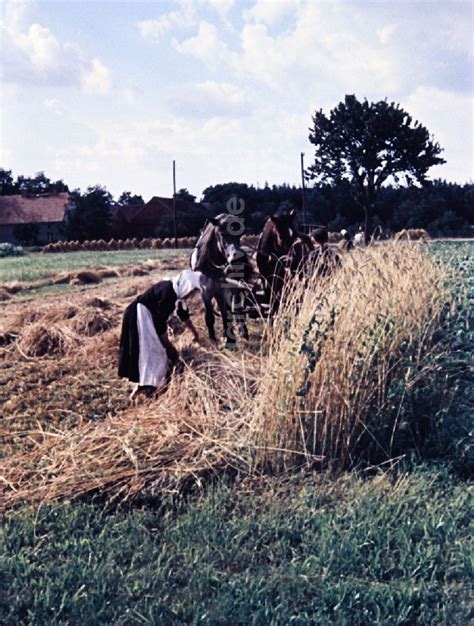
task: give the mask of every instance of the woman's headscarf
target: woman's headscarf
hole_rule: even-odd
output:
[[[179,301],[185,298],[196,289],[200,291],[202,290],[201,280],[202,274],[201,272],[190,270],[192,269],[186,269],[172,279],[173,287]]]

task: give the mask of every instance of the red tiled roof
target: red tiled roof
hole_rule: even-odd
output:
[[[14,195],[0,196],[0,225],[15,224],[41,223],[62,222],[69,199],[69,193],[60,193],[51,195],[37,196],[30,196]]]
[[[173,199],[154,196],[146,204],[141,207],[128,207],[122,210],[120,214],[127,222],[135,224],[148,225],[158,224],[164,213],[173,211]],[[193,211],[198,212],[203,211],[206,205],[199,203],[193,203],[177,198],[176,205],[177,212],[186,212]]]

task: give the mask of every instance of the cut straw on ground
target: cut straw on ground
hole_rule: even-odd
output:
[[[175,376],[165,394],[138,407],[112,411],[98,421],[79,420],[74,429],[30,429],[28,448],[4,459],[2,471],[3,488],[0,505],[5,510],[26,502],[37,503],[93,496],[119,501],[177,491],[228,471],[244,474],[286,472],[303,464],[340,471],[362,464],[384,463],[404,453],[423,425],[417,422],[421,413],[413,413],[413,404],[424,402],[423,419],[446,397],[446,373],[438,365],[449,346],[449,319],[452,296],[447,287],[446,276],[416,244],[388,244],[345,255],[342,267],[325,279],[315,277],[290,285],[277,318],[259,333],[263,340],[257,352],[246,349],[230,353],[217,350],[207,342],[202,346],[191,345],[188,333],[175,337],[186,365],[182,373]],[[116,357],[120,311],[114,313],[115,327],[100,334],[100,346],[93,337],[79,345],[66,345],[71,354],[81,354],[84,361],[106,363]],[[76,316],[70,322],[76,337],[80,317]],[[121,385],[110,368],[111,386]],[[28,334],[17,342],[26,349]]]

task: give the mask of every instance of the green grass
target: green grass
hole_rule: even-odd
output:
[[[288,624],[403,625],[468,624],[469,616],[467,580],[473,575],[469,541],[470,506],[465,484],[419,471],[392,486],[385,481],[364,481],[351,477],[335,481],[312,480],[309,476],[284,484],[274,482],[266,484],[259,495],[220,484],[198,500],[190,500],[179,507],[165,506],[158,510],[146,509],[108,514],[90,504],[42,508],[36,512],[25,511],[16,519],[6,519],[0,535],[0,571],[4,592],[0,610],[0,621],[5,624],[241,624],[284,625]]]
[[[133,265],[149,259],[162,259],[184,254],[187,251],[170,249],[164,250],[138,249],[126,251],[88,251],[50,254],[32,253],[22,257],[9,257],[0,259],[0,283],[15,281],[32,281],[42,279],[60,272],[91,268],[99,266],[122,266]]]

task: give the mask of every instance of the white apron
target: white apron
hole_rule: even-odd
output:
[[[157,334],[150,311],[143,304],[137,303],[137,322],[139,341],[139,361],[138,365],[139,373],[139,386],[151,386],[159,388],[165,385],[167,376],[168,366],[168,359],[166,351]]]

